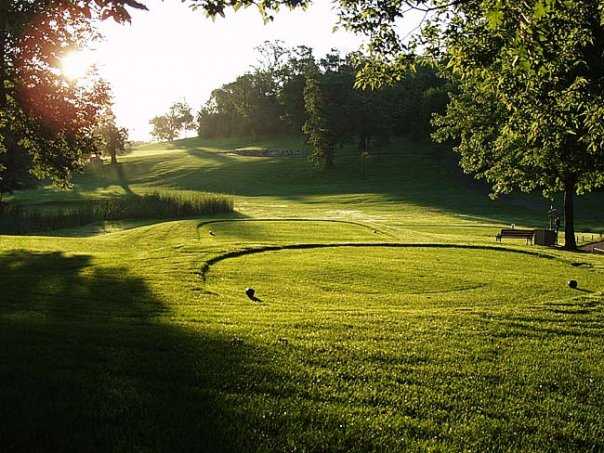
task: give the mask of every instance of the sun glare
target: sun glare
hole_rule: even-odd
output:
[[[81,51],[74,51],[65,55],[61,60],[61,71],[65,77],[71,80],[77,80],[87,75],[92,66],[93,62],[92,56],[89,52]]]

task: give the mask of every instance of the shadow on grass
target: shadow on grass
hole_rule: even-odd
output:
[[[127,180],[122,164],[118,164],[114,166],[115,168],[115,173],[119,184],[122,188],[126,194],[133,194],[133,192],[130,187]]]
[[[489,315],[484,321],[496,327],[496,337],[537,338],[543,340],[550,338],[579,338],[604,339],[604,318],[602,318],[603,299],[600,295],[597,299],[586,301],[577,300],[566,303],[560,303],[546,304],[538,313],[508,314]]]
[[[488,198],[489,187],[467,175],[459,168],[456,155],[443,147],[400,140],[388,146],[389,156],[368,162],[365,176],[361,176],[361,163],[358,153],[350,147],[338,152],[336,168],[327,173],[318,171],[311,163],[302,159],[274,158],[246,158],[222,154],[211,149],[224,151],[250,145],[249,141],[241,140],[206,141],[198,139],[189,139],[162,146],[173,148],[176,153],[132,157],[119,164],[117,170],[106,165],[102,171],[76,178],[76,187],[84,191],[97,191],[119,186],[127,193],[131,187],[163,187],[175,190],[215,192],[247,197],[260,196],[274,196],[304,204],[316,204],[318,196],[347,196],[337,200],[344,207],[357,208],[357,203],[381,205],[411,204],[421,208],[436,209],[446,213],[491,221],[539,227],[543,227],[547,221],[546,214],[550,204],[538,194],[506,196],[494,201]],[[604,211],[600,210],[603,194],[597,193],[577,198],[576,217],[582,226],[596,227],[604,222]],[[48,202],[70,198],[64,194],[39,192]],[[32,191],[18,195],[15,200],[27,200],[37,203],[40,199]],[[561,196],[554,203],[561,207]],[[270,140],[262,145],[271,146]]]
[[[324,320],[301,320],[298,326],[276,327],[275,335],[286,335],[279,347],[263,341],[261,346],[241,338],[180,324],[169,325],[162,321],[172,310],[138,277],[119,267],[97,266],[90,256],[18,251],[0,255],[0,443],[3,451],[418,451],[430,449],[455,452],[472,446],[476,451],[492,450],[503,444],[516,451],[538,451],[551,445],[553,450],[601,450],[601,387],[585,387],[581,360],[552,361],[535,348],[523,360],[543,360],[544,368],[536,365],[527,376],[535,390],[569,370],[562,385],[551,389],[553,401],[559,402],[560,413],[544,407],[542,392],[525,394],[528,380],[518,378],[514,365],[499,356],[505,348],[485,349],[485,343],[498,334],[491,321],[484,331],[467,335],[444,334],[442,329],[419,327],[416,333],[401,332],[389,338],[378,329],[386,321],[378,316],[373,323],[336,314]],[[378,348],[350,347],[349,337],[375,330]],[[516,346],[542,344],[555,332],[537,331],[540,341],[533,343],[529,324]],[[495,318],[503,333],[516,332],[517,319]],[[565,414],[581,409],[579,402],[585,403],[572,430],[567,429]],[[295,342],[309,332],[320,332],[326,341]],[[405,338],[421,340],[407,347]],[[584,344],[597,352],[599,343]],[[548,343],[556,351],[560,343]],[[543,322],[529,317],[531,323]]]
[[[267,353],[241,341],[236,342],[217,334],[166,325],[157,318],[170,310],[151,293],[143,281],[121,268],[100,268],[93,265],[89,256],[68,256],[61,253],[14,252],[0,256],[0,405],[0,443],[4,451],[231,451],[236,448],[251,449],[255,441],[255,416],[230,402],[227,396],[250,391],[254,381],[249,379],[250,357],[257,361],[269,360]],[[269,372],[263,378],[277,382],[278,378]]]
[[[550,201],[545,200],[538,194],[516,194],[490,200],[488,185],[467,175],[459,168],[456,156],[451,151],[423,144],[402,141],[392,145],[392,155],[368,164],[366,177],[361,177],[358,153],[347,150],[339,153],[335,169],[327,173],[318,171],[310,162],[298,159],[278,158],[244,158],[206,151],[195,142],[181,142],[178,147],[188,156],[200,160],[199,165],[184,165],[170,169],[162,169],[162,183],[179,190],[197,190],[245,196],[276,196],[301,203],[313,203],[312,196],[373,194],[377,203],[409,203],[421,207],[438,209],[444,212],[502,222],[544,226]],[[604,221],[600,208],[602,193],[577,198],[576,204],[577,218],[586,224],[597,224]],[[157,184],[157,177],[151,169],[165,163],[165,157],[159,156],[132,165],[131,184]],[[409,152],[408,147],[418,148],[413,152]],[[141,171],[141,167],[147,167],[147,171]]]

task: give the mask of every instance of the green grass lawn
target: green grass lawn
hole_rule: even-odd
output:
[[[359,178],[352,153],[337,161],[341,166],[331,175],[316,173],[305,160],[228,156],[227,150],[248,146],[296,147],[295,140],[268,143],[183,141],[170,145],[148,145],[123,158],[120,174],[109,171],[81,177],[71,193],[47,189],[16,194],[14,203],[62,205],[133,191],[212,191],[234,195],[237,212],[234,216],[167,222],[122,222],[31,236],[0,236],[0,443],[3,451],[342,451],[346,450],[415,451],[602,451],[604,442],[604,257],[524,245],[524,241],[506,240],[495,250],[494,234],[507,223],[539,227],[545,204],[537,197],[512,197],[496,202],[489,201],[484,190],[459,173],[445,155],[433,160],[435,151],[426,146],[424,158],[407,151],[414,144],[398,143],[402,155],[390,161],[371,162],[366,179]],[[601,196],[582,199],[579,214],[583,226],[602,228]],[[260,303],[246,299],[245,287],[255,287]],[[570,278],[580,282],[577,291],[565,286]]]
[[[109,166],[103,171],[89,173],[75,180],[74,190],[68,192],[50,189],[20,192],[12,201],[23,204],[64,204],[134,192],[139,193],[158,191],[182,192],[193,191],[225,193],[235,196],[240,214],[255,217],[340,217],[348,219],[375,218],[387,219],[392,222],[423,223],[446,225],[464,220],[512,223],[544,227],[549,202],[538,196],[510,196],[493,201],[488,198],[488,188],[462,173],[457,166],[455,154],[445,148],[400,140],[381,150],[388,155],[369,159],[364,177],[358,152],[352,147],[339,150],[335,169],[328,173],[318,172],[308,161],[301,159],[249,157],[229,154],[231,150],[248,146],[263,149],[296,149],[304,146],[299,139],[284,138],[267,140],[215,140],[187,139],[168,144],[148,144],[137,148],[134,153],[119,158],[121,163],[117,171]],[[576,217],[579,227],[601,228],[604,223],[604,212],[601,208],[602,194],[578,197]]]

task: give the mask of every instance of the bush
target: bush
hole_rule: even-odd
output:
[[[103,200],[91,200],[84,203],[68,207],[38,208],[7,205],[0,206],[0,233],[9,234],[22,234],[36,232],[78,227],[97,222],[133,219],[175,219],[234,212],[233,199],[222,195],[193,193],[189,194],[153,192],[149,194],[139,195],[131,195]]]

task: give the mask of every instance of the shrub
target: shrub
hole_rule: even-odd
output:
[[[90,200],[74,206],[64,207],[28,207],[9,205],[0,206],[0,233],[9,234],[20,234],[78,227],[97,222],[133,219],[176,219],[234,212],[233,199],[222,195],[193,193],[184,194],[178,193],[163,193],[155,192],[142,195],[130,195],[102,200]]]

